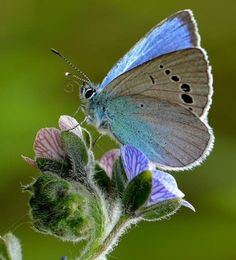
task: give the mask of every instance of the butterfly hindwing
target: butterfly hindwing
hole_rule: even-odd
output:
[[[112,133],[119,142],[125,144],[131,144],[141,150],[149,159],[158,164],[162,169],[182,169],[187,168],[191,165],[195,164],[199,164],[207,153],[211,142],[211,133],[207,126],[195,115],[188,110],[181,106],[164,101],[156,98],[139,95],[138,97],[120,97],[112,100],[107,107],[107,112],[110,119],[110,129]]]
[[[166,19],[155,27],[142,38],[124,57],[120,59],[116,65],[112,68],[104,79],[99,88],[100,92],[104,88],[114,79],[127,71],[132,69],[137,66],[145,62],[164,54],[175,51],[187,48],[195,47],[199,47],[199,37],[195,21],[192,14],[191,10],[185,10],[181,11]]]

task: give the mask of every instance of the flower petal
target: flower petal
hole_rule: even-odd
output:
[[[32,159],[23,155],[21,155],[21,157],[25,162],[31,166],[36,167],[37,167],[35,160]]]
[[[82,138],[82,131],[80,125],[75,118],[74,118],[66,115],[62,115],[61,117],[60,115],[59,121],[58,123],[61,130],[69,130],[81,138]]]
[[[34,150],[37,158],[38,157],[45,158],[49,159],[60,160],[64,159],[65,155],[60,137],[60,132],[58,129],[54,128],[42,128],[44,129],[40,129],[36,136],[34,144]]]
[[[182,200],[181,203],[181,205],[186,207],[190,209],[195,212],[196,212],[196,211],[192,204],[191,204],[187,201],[186,200]]]
[[[109,151],[103,155],[100,161],[100,163],[102,167],[105,171],[109,177],[112,177],[112,171],[115,160],[119,157],[120,153],[121,152],[117,149],[114,149]]]
[[[130,181],[131,180],[140,173],[144,171],[149,169],[149,162],[147,158],[141,151],[130,145],[124,145],[121,149],[121,155],[128,180]]]
[[[154,204],[159,203],[166,200],[178,198],[183,198],[184,194],[178,189],[177,184],[173,176],[165,172],[157,170],[153,170],[152,187],[152,191],[150,199],[148,204],[150,205]]]

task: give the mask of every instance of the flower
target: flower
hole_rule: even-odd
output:
[[[185,194],[179,190],[176,182],[173,176],[165,172],[155,169],[153,165],[148,159],[141,151],[134,147],[130,145],[125,145],[119,150],[112,150],[106,153],[102,158],[100,162],[101,165],[104,169],[109,177],[111,177],[112,169],[115,161],[120,154],[122,160],[127,178],[129,183],[137,176],[144,171],[149,170],[152,172],[152,187],[150,196],[145,206],[149,207],[162,202],[175,199],[181,199],[181,205],[185,206],[195,211],[194,207],[190,203],[183,199]]]
[[[59,122],[58,122],[60,130],[55,128],[44,128],[40,129],[36,135],[35,141],[33,146],[36,158],[43,158],[47,159],[60,161],[65,159],[65,153],[60,135],[61,132],[69,130],[75,134],[79,137],[82,138],[82,130],[78,122],[72,117],[65,115],[63,115],[59,117]],[[24,156],[21,157],[30,165],[36,167],[36,161],[28,157]]]
[[[100,160],[100,163],[102,167],[105,171],[107,175],[111,178],[112,176],[112,172],[115,161],[117,160],[120,155],[120,150],[118,149],[113,149],[104,154]]]

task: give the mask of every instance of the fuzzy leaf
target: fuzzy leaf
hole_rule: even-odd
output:
[[[9,233],[3,236],[0,236],[0,259],[3,260],[21,260],[22,258],[21,247],[20,243],[16,237],[13,234]]]
[[[128,180],[124,169],[123,164],[121,160],[121,157],[119,157],[115,162],[112,171],[112,180],[113,184],[120,195],[122,195],[127,185]]]
[[[71,132],[70,132],[65,131],[61,133],[61,136],[66,154],[68,155],[71,161],[73,170],[75,175],[81,175],[81,177],[85,177],[86,175],[85,167],[88,163],[88,156],[87,149],[84,143],[78,136]]]
[[[94,178],[96,182],[100,189],[106,192],[106,193],[110,193],[112,189],[112,184],[111,180],[107,175],[105,171],[101,168],[99,164],[96,164],[95,167]]]
[[[124,193],[123,199],[123,203],[125,208],[126,213],[133,213],[146,203],[150,196],[151,191],[152,187],[152,172],[150,171],[144,171],[138,175],[132,179],[132,180],[128,185]]]
[[[181,203],[182,199],[180,199],[176,198],[178,199],[173,199],[167,200],[162,202],[146,208],[141,212],[140,212],[139,216],[142,216],[143,219],[149,221],[156,221],[164,218],[174,214],[181,206]]]
[[[36,160],[37,166],[40,170],[41,171],[44,173],[50,172],[55,174],[63,178],[67,178],[70,177],[70,171],[71,167],[70,162],[68,159],[63,161],[52,160],[44,158],[37,158]]]

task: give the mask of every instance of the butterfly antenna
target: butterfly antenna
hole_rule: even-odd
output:
[[[70,73],[71,72],[66,72],[65,75],[67,77],[72,77],[85,83],[90,84],[91,84],[91,81],[89,81],[78,76]]]
[[[81,78],[77,77],[77,79],[79,79],[87,83],[91,84],[91,81],[86,74],[79,69],[74,65],[66,58],[58,51],[55,49],[51,48],[50,50],[55,54],[61,58],[73,69],[81,74],[86,80],[85,80]],[[69,76],[69,75],[65,75],[68,76]],[[71,75],[73,74],[69,74]]]

